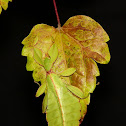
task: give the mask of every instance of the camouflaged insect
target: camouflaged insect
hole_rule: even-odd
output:
[[[22,55],[27,57],[27,62],[26,67],[27,71],[33,71],[33,79],[37,82],[41,82],[41,85],[36,93],[36,97],[38,97],[45,92],[45,97],[44,97],[42,109],[43,113],[46,113],[46,118],[49,126],[79,126],[83,119],[85,115],[87,110],[87,106],[90,102],[90,93],[94,93],[93,92],[96,86],[96,77],[100,75],[96,62],[103,64],[107,64],[110,59],[110,55],[107,43],[106,42],[110,40],[107,34],[101,26],[101,25],[91,18],[87,16],[82,15],[78,15],[72,17],[67,20],[65,24],[61,27],[55,28],[51,26],[44,24],[39,24],[33,27],[29,35],[24,39],[22,43],[24,46],[22,50]]]

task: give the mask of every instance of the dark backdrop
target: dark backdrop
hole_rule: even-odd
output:
[[[41,104],[43,96],[39,98],[35,98],[35,94],[38,87],[33,81],[32,76],[32,72],[27,72],[25,67],[26,61],[26,57],[21,57],[21,52],[23,45],[21,45],[21,41],[27,36],[34,25],[41,23],[43,23],[57,27],[57,22],[55,14],[52,0],[38,0],[34,1],[24,0],[15,0],[11,3],[9,3],[9,8],[0,15],[0,47],[1,79],[1,96],[0,105],[2,105],[0,113],[1,115],[0,122],[0,126],[47,126],[47,123],[45,119],[45,115],[41,114]],[[56,0],[62,26],[68,18],[75,15],[86,15],[91,17],[101,24],[110,36],[110,40],[108,43],[110,50],[111,56],[111,60],[109,64],[105,65],[98,64],[101,74],[98,78],[100,85],[96,87],[95,91],[91,96],[91,102],[88,108],[88,112],[81,126],[126,126],[126,97],[126,92],[125,94],[126,87],[125,76],[126,66],[125,68],[126,60],[126,39],[126,13],[125,0],[74,0]]]

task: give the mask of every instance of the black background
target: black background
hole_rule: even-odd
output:
[[[26,61],[26,57],[22,57],[21,54],[22,46],[21,41],[27,36],[34,25],[42,23],[57,27],[57,22],[54,9],[52,0],[38,0],[34,1],[24,0],[15,0],[11,3],[9,3],[9,8],[0,15],[0,51],[1,73],[1,96],[0,105],[2,105],[0,113],[1,114],[0,121],[0,126],[47,126],[45,115],[41,114],[41,104],[43,96],[39,98],[35,98],[35,94],[38,87],[33,81],[32,76],[32,72],[27,72],[25,67]],[[120,1],[112,0],[71,0],[56,0],[62,26],[68,18],[75,15],[86,15],[91,17],[101,24],[110,36],[110,40],[108,43],[110,50],[111,55],[111,59],[110,63],[106,65],[98,64],[101,74],[98,78],[100,85],[96,87],[95,91],[91,96],[91,102],[88,107],[88,111],[86,116],[81,126],[126,126],[126,92],[125,94],[126,87],[125,76],[126,66],[125,68],[126,60],[126,43],[126,13],[125,0],[118,0]]]

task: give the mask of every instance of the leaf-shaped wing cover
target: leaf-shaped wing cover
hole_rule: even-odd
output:
[[[8,6],[8,3],[9,1],[12,2],[12,0],[0,0],[0,15],[2,11],[2,7],[4,10],[7,10]]]
[[[51,126],[77,126],[79,125],[80,113],[80,106],[79,99],[73,96],[67,89],[60,78],[55,74],[51,74],[47,76],[48,86],[48,90],[47,94],[48,94],[47,117],[48,125]]]

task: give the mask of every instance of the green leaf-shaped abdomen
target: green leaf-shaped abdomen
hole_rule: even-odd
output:
[[[80,113],[80,106],[79,99],[70,93],[63,82],[62,81],[56,74],[51,74],[47,76],[48,86],[47,85],[48,95],[48,99],[47,112],[47,117],[48,125],[51,126],[77,126],[79,125]]]

